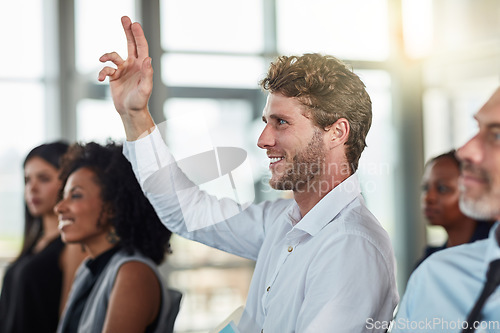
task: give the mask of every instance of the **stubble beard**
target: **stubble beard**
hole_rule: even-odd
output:
[[[290,190],[296,192],[306,189],[315,178],[317,179],[324,172],[325,158],[325,148],[323,142],[323,133],[317,129],[313,136],[305,148],[296,154],[291,162],[287,162],[285,171],[283,175],[279,176],[275,180],[272,176],[269,183],[272,188],[278,190]]]

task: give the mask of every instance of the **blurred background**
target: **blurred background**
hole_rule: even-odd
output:
[[[267,185],[267,157],[256,147],[265,97],[257,85],[276,55],[317,52],[331,54],[345,61],[365,82],[373,103],[373,123],[361,161],[359,173],[368,206],[390,234],[398,261],[398,284],[402,295],[409,275],[426,244],[442,244],[446,236],[440,227],[427,227],[420,211],[420,184],[425,160],[464,143],[476,130],[473,115],[500,84],[500,0],[112,0],[34,0],[14,1],[0,0],[2,43],[0,79],[0,97],[3,117],[0,123],[0,273],[20,249],[23,224],[23,178],[22,161],[29,150],[38,144],[58,139],[105,142],[109,138],[124,141],[124,131],[110,99],[108,83],[97,83],[97,74],[102,66],[98,59],[104,52],[117,51],[126,58],[126,44],[120,21],[121,16],[126,15],[142,24],[148,39],[155,72],[154,90],[149,107],[156,123],[182,116],[182,123],[166,122],[166,137],[177,158],[200,149],[196,135],[199,122],[208,129],[209,146],[240,146],[247,151],[253,175],[256,202],[287,194],[271,191]],[[172,241],[174,252],[161,268],[169,284],[184,294],[175,332],[205,332],[214,327],[245,301],[254,263],[174,236]]]

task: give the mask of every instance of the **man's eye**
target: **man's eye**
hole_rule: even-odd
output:
[[[287,124],[287,121],[286,121],[282,119],[278,119],[278,124],[281,125]]]

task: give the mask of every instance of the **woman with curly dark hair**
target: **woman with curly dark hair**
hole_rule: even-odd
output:
[[[96,143],[89,143],[85,145],[74,144],[63,157],[61,175],[63,186],[62,200],[55,206],[63,241],[67,243],[80,243],[91,257],[80,266],[61,320],[57,332],[165,332],[170,305],[167,291],[156,266],[162,262],[169,247],[170,231],[163,226],[149,202],[144,195],[133,173],[131,166],[122,154],[122,147],[113,143],[103,146]]]

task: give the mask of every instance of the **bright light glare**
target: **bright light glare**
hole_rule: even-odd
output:
[[[420,58],[429,55],[432,47],[433,27],[432,4],[432,0],[403,0],[402,4],[403,28],[405,46],[405,50],[408,56],[412,58]]]
[[[109,139],[117,141],[124,141],[125,137],[121,120],[111,101],[84,99],[79,102],[77,106],[77,140],[86,142],[89,141],[95,141],[104,144]]]
[[[263,58],[243,56],[239,57],[223,56],[201,55],[177,54],[167,54],[161,59],[163,60],[162,75],[167,85],[192,86],[198,86],[242,88],[249,88],[253,89],[258,88],[258,82],[266,74],[266,68]]]
[[[310,0],[306,2],[302,0],[277,0],[278,51],[284,54],[313,52],[326,53],[344,59],[385,60],[389,53],[388,24],[388,13],[387,0]]]
[[[262,2],[254,0],[237,1],[233,0],[184,0],[180,1],[174,0],[162,0],[161,5],[161,25],[162,47],[168,50],[187,51],[242,52],[255,53],[262,52],[264,43]]]
[[[23,1],[0,1],[0,13],[3,14],[0,21],[0,28],[2,32],[2,52],[0,52],[0,62],[2,66],[0,73],[0,77],[31,78],[40,78],[43,74],[44,47],[42,11],[43,1],[35,0],[27,0]]]
[[[76,39],[75,52],[77,67],[78,71],[83,74],[91,73],[96,76],[102,66],[98,59],[103,53],[115,51],[119,53],[123,58],[127,57],[126,39],[121,24],[121,16],[129,16],[133,21],[135,18],[134,1],[130,0],[77,0],[75,3],[75,31]]]

